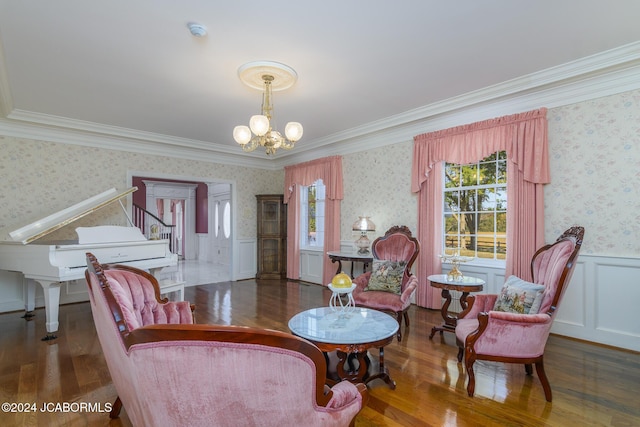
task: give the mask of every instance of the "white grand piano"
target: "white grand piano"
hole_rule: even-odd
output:
[[[47,335],[42,340],[55,339],[59,324],[58,319],[61,282],[83,279],[86,268],[86,252],[92,252],[101,263],[117,263],[129,265],[154,272],[164,267],[177,265],[177,255],[170,252],[169,240],[147,240],[137,227],[105,226],[77,228],[78,241],[44,241],[44,236],[136,191],[136,186],[123,191],[119,191],[113,188],[63,210],[10,231],[4,240],[0,240],[0,270],[19,272],[23,274],[27,285],[25,305],[25,317],[29,318],[35,308],[35,282],[39,283],[44,291]]]

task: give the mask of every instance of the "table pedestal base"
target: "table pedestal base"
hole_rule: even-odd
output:
[[[440,275],[432,275],[428,277],[432,287],[441,289],[441,295],[444,300],[441,310],[441,315],[444,322],[441,326],[434,326],[431,331],[428,339],[432,339],[436,332],[440,332],[441,336],[445,332],[454,332],[457,324],[457,315],[452,316],[449,312],[449,307],[452,300],[452,296],[450,290],[461,292],[459,301],[462,312],[468,308],[467,298],[470,292],[480,292],[483,288],[484,280],[473,278],[467,278],[461,277],[453,280],[444,274]],[[458,274],[461,275],[458,270]]]
[[[345,380],[355,383],[362,383],[367,384],[376,379],[381,379],[392,389],[396,389],[396,383],[390,376],[388,370],[384,364],[384,348],[380,348],[378,363],[372,363],[371,356],[368,351],[353,353],[347,353],[339,350],[334,352],[324,353],[327,364],[327,384],[334,385],[339,382]]]

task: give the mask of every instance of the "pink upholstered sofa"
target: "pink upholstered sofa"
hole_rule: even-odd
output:
[[[86,274],[95,326],[113,382],[128,416],[134,426],[328,426],[348,426],[369,399],[365,385],[340,382],[331,388],[325,387],[326,365],[322,352],[308,341],[283,332],[236,326],[200,325],[179,323],[192,315],[189,303],[155,303],[155,294],[146,287],[145,278],[130,271],[104,270],[92,254],[87,254],[88,268]]]

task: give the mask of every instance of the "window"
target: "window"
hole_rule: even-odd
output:
[[[224,205],[223,212],[223,229],[224,237],[228,239],[230,237],[231,229],[231,218],[230,205],[229,201],[226,201]]]
[[[216,200],[214,207],[214,233],[216,238],[218,237],[220,224],[219,226],[219,216],[220,202]]]
[[[507,206],[506,151],[499,151],[472,165],[461,165],[446,163],[444,168],[443,215],[443,245],[446,253],[459,252],[461,255],[484,259],[506,260],[506,214]]]
[[[323,248],[324,244],[324,225],[325,203],[325,186],[321,179],[311,185],[300,187],[301,194],[300,195],[301,206],[300,217],[301,224],[300,233],[300,242],[301,248]]]

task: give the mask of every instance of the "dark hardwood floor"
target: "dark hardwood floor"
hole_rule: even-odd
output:
[[[410,310],[411,327],[405,332],[401,344],[395,341],[385,349],[385,361],[398,388],[391,390],[380,379],[370,383],[370,402],[355,420],[358,426],[640,426],[640,354],[594,345],[557,336],[550,336],[545,356],[546,368],[553,392],[553,403],[546,403],[538,377],[525,375],[523,366],[484,362],[476,362],[476,397],[467,397],[463,367],[457,363],[455,341],[452,333],[428,339],[431,327],[441,321],[439,312],[413,306]],[[120,419],[110,420],[107,413],[74,410],[82,402],[104,407],[116,398],[95,332],[88,302],[61,306],[59,339],[48,342],[39,340],[44,334],[44,310],[39,309],[34,320],[25,322],[20,313],[0,314],[0,402],[36,403],[36,412],[0,412],[0,426],[130,426],[125,409]],[[328,304],[330,292],[321,286],[294,282],[249,280],[191,287],[185,289],[185,298],[197,305],[197,323],[236,324],[288,331],[287,320],[299,311]],[[50,407],[52,412],[42,411],[42,405],[57,402],[75,403],[69,409]],[[244,425],[240,414],[237,426]]]

